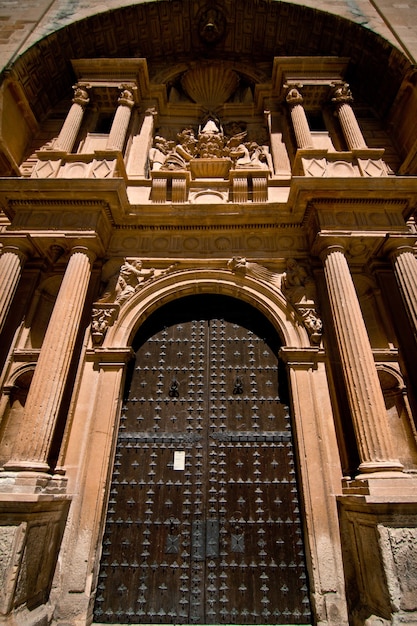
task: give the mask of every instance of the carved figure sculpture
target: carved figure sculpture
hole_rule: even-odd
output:
[[[139,259],[134,259],[130,261],[129,262],[126,258],[120,268],[119,272],[111,277],[109,281],[105,292],[98,301],[100,303],[109,302],[113,302],[120,305],[125,302],[148,281],[171,271],[176,266],[174,264],[165,269],[159,270],[152,268],[147,269],[143,268],[143,262]]]
[[[267,145],[261,145],[255,141],[247,141],[247,133],[244,122],[229,122],[226,133],[217,117],[209,114],[199,127],[197,135],[192,127],[186,127],[177,134],[177,142],[168,140],[158,134],[149,153],[150,167],[152,171],[164,170],[187,169],[192,159],[229,159],[233,161],[236,169],[248,168],[252,169],[272,169],[272,162]]]
[[[288,301],[292,303],[294,307],[301,317],[312,343],[316,344],[320,343],[322,334],[322,322],[316,310],[315,298],[316,290],[314,281],[307,271],[294,259],[287,260],[287,268],[281,279],[279,275],[267,269],[258,263],[248,262],[245,257],[235,257],[227,262],[228,269],[237,274],[246,275],[250,276],[256,279],[268,282],[276,288],[282,291]]]
[[[288,300],[293,303],[305,302],[311,300],[315,301],[315,284],[312,278],[308,273],[305,268],[300,265],[296,260],[291,258],[287,260],[286,271],[282,274],[281,289]]]
[[[243,275],[248,275],[256,279],[265,281],[270,283],[277,288],[280,289],[280,278],[278,274],[269,270],[258,263],[250,262],[244,257],[235,257],[228,261],[227,265],[228,269],[235,273]]]

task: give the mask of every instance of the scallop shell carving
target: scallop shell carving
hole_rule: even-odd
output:
[[[217,65],[201,66],[187,71],[183,76],[181,80],[182,87],[190,98],[195,102],[202,105],[209,110],[213,110],[220,105],[226,102],[236,90],[239,84],[239,75],[231,69],[219,64]]]

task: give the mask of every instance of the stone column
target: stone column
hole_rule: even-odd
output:
[[[290,112],[294,131],[298,149],[313,149],[313,143],[308,122],[302,103],[303,103],[303,99],[298,89],[293,88],[287,93],[286,100],[290,108]]]
[[[396,470],[400,471],[404,468],[395,456],[390,436],[386,410],[371,347],[354,285],[342,245],[330,245],[321,252],[331,308],[342,365],[346,389],[361,462],[359,468],[362,473],[367,473]]]
[[[336,110],[345,139],[349,150],[367,149],[367,146],[353,110],[351,106],[353,99],[349,88],[347,84],[339,85],[335,88],[332,100],[336,107]]]
[[[417,339],[417,259],[411,243],[403,240],[399,242],[394,238],[389,238],[387,245],[387,249],[401,293],[413,330],[415,336]]]
[[[118,107],[115,114],[106,147],[109,150],[122,151],[124,144],[128,127],[130,122],[131,112],[134,105],[134,99],[132,91],[132,88],[122,87],[123,89],[118,100]]]
[[[66,152],[71,152],[74,146],[78,133],[80,129],[85,109],[89,102],[89,99],[86,86],[76,85],[74,87],[75,93],[72,101],[73,103],[60,132],[54,146],[55,150]]]
[[[26,260],[27,256],[18,246],[14,246],[6,245],[2,250],[0,257],[0,332],[2,331],[9,310],[20,278],[23,266]]]
[[[78,333],[91,273],[91,266],[94,256],[86,247],[75,247],[72,251],[44,339],[27,398],[23,415],[21,430],[17,438],[12,457],[5,467],[9,470],[21,470],[46,472],[50,469],[47,461],[51,443]]]
[[[157,112],[155,108],[150,108],[145,111],[141,127],[139,133],[133,138],[132,145],[130,150],[128,163],[126,168],[129,176],[136,176],[144,178],[146,174],[146,166],[148,159],[149,152],[152,146],[155,122],[155,119]]]

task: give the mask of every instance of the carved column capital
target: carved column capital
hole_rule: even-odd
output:
[[[29,250],[27,245],[22,245],[22,246],[15,244],[5,244],[0,250],[0,256],[10,253],[17,255],[20,261],[24,263],[27,259],[29,255]]]
[[[333,89],[331,101],[337,104],[341,104],[346,103],[351,104],[353,101],[353,97],[350,89],[348,83],[338,84],[334,85],[334,89]]]
[[[400,254],[406,252],[410,252],[416,254],[415,245],[417,241],[417,237],[415,233],[407,235],[389,235],[383,246],[383,251],[391,260]]]
[[[73,254],[81,253],[88,257],[89,260],[92,265],[97,257],[97,256],[95,252],[86,246],[77,245],[70,249],[70,256],[75,255]]]
[[[333,252],[340,252],[346,255],[346,248],[342,243],[330,242],[321,241],[322,245],[320,248],[318,255],[322,262]]]
[[[299,90],[295,87],[294,87],[290,89],[289,90],[286,96],[286,102],[291,106],[297,105],[298,104],[302,105],[303,103],[303,97]]]
[[[121,92],[117,101],[119,106],[126,106],[130,108],[134,106],[135,102],[134,95],[135,87],[131,85],[121,85]]]
[[[72,100],[73,103],[78,105],[84,108],[89,104],[90,100],[89,96],[88,91],[89,86],[84,84],[77,84],[73,86],[74,92],[74,96]]]

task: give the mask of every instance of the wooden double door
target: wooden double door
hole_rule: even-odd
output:
[[[285,374],[278,365],[278,338],[265,318],[248,305],[228,297],[204,296],[183,298],[161,309],[144,323],[135,343],[136,358],[128,380],[122,410],[106,522],[94,614],[98,623],[255,624],[309,624],[311,620],[290,416],[287,403]]]

